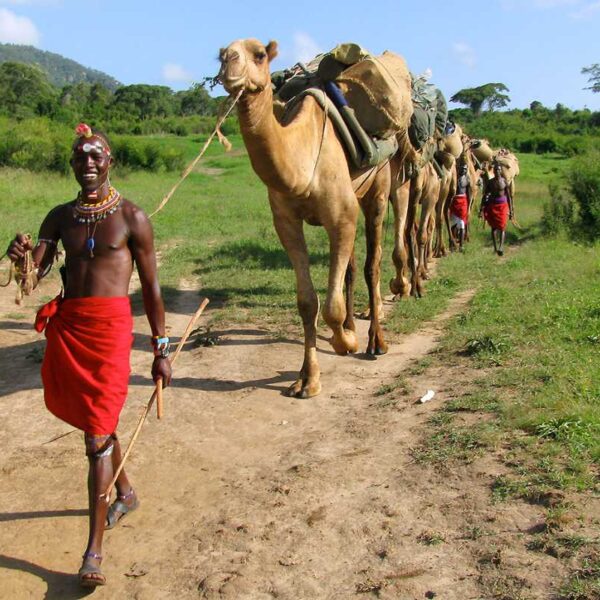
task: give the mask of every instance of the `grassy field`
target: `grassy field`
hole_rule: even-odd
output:
[[[571,162],[558,156],[521,155],[521,175],[517,182],[516,215],[522,229],[509,226],[507,255],[500,259],[492,253],[488,230],[474,222],[471,241],[463,255],[454,254],[440,261],[423,300],[398,303],[384,324],[389,333],[407,333],[443,310],[447,302],[462,289],[477,290],[467,312],[451,322],[439,350],[415,371],[439,364],[481,374],[465,383],[464,394],[440,409],[432,423],[431,436],[416,453],[416,459],[441,463],[458,458],[466,461],[475,453],[503,446],[513,474],[497,479],[493,495],[498,501],[508,497],[539,498],[555,490],[587,492],[597,490],[600,455],[600,269],[598,248],[563,237],[545,239],[539,227],[543,204],[547,201],[549,182],[559,183]],[[283,328],[299,328],[292,270],[272,227],[265,189],[251,170],[241,139],[233,136],[233,151],[227,154],[214,143],[205,158],[153,222],[162,265],[160,273],[168,304],[173,300],[182,279],[213,300],[214,320],[262,323],[276,333]],[[74,179],[5,169],[0,174],[0,194],[3,218],[0,222],[0,243],[5,246],[17,230],[35,232],[42,217],[51,207],[74,196],[77,190]],[[120,191],[150,212],[178,179],[178,174],[127,172],[116,169],[113,180]],[[311,253],[314,280],[320,296],[325,293],[328,258],[328,241],[322,229],[307,226],[307,240]],[[200,138],[162,137],[160,143],[179,145],[191,161],[204,141]],[[384,294],[393,273],[391,259],[392,232],[387,219],[382,282]],[[488,420],[469,427],[456,425],[455,416],[465,411],[486,413]],[[574,578],[570,584],[573,598],[577,589],[599,591],[593,577]],[[582,555],[588,573],[598,575],[600,568],[597,558]],[[364,257],[362,223],[356,247],[360,262]],[[366,291],[363,283],[358,288],[357,307],[366,304]],[[382,395],[403,389],[408,373]]]

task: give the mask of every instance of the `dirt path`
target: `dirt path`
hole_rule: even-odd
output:
[[[467,599],[492,598],[503,533],[517,535],[539,519],[540,509],[523,505],[492,508],[489,502],[489,482],[503,469],[490,456],[444,476],[412,462],[411,451],[421,440],[424,424],[436,407],[453,393],[452,372],[432,369],[410,380],[415,393],[384,402],[375,393],[435,348],[446,321],[465,309],[473,291],[457,295],[443,314],[391,347],[388,355],[375,361],[334,355],[323,337],[319,342],[323,392],[317,399],[293,400],[281,395],[301,365],[302,347],[299,339],[277,340],[258,327],[219,330],[220,342],[212,347],[187,348],[177,366],[175,386],[166,394],[166,419],[148,421],[128,467],[143,506],[105,537],[105,571],[110,585],[94,594],[100,598],[274,598],[293,599],[370,597]],[[0,378],[0,472],[0,596],[8,598],[82,598],[74,577],[86,539],[86,465],[80,433],[45,443],[71,429],[44,411],[39,371],[42,343],[26,322],[13,319],[12,291],[0,290],[0,324],[0,358],[4,368]],[[147,329],[143,316],[136,317],[131,394],[121,419],[120,435],[126,442],[151,391]],[[510,572],[504,582],[538,580],[542,589],[552,572],[551,558],[541,554],[533,567],[531,558],[516,550],[501,555]],[[181,332],[201,298],[188,289],[168,318],[172,333]],[[471,540],[464,533],[477,522],[495,529],[495,539]],[[435,400],[424,405],[414,403],[429,387],[436,391]],[[359,322],[361,343],[365,344],[367,323]],[[480,565],[489,563],[494,572],[489,578]],[[37,297],[26,311],[30,318]]]

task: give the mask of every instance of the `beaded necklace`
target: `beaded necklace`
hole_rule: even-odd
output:
[[[86,246],[90,254],[90,258],[94,258],[95,239],[94,238],[98,222],[106,218],[115,212],[122,202],[122,196],[114,187],[110,186],[108,195],[98,203],[83,203],[81,192],[78,194],[73,211],[74,218],[80,223],[85,223],[86,227],[87,237]],[[93,222],[93,227],[90,234],[90,226]]]

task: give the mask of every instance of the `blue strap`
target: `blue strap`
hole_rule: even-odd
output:
[[[340,108],[348,105],[348,103],[339,87],[332,81],[326,81],[325,84],[325,88],[328,95],[337,107]]]

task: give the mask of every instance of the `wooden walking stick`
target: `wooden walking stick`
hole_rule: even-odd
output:
[[[156,382],[156,388],[157,410],[157,419],[162,419],[164,413],[163,406],[163,382],[162,378],[158,378]]]
[[[104,493],[99,496],[108,502],[110,499],[110,495],[118,477],[123,469],[126,461],[139,434],[143,424],[152,407],[155,400],[159,394],[157,385],[141,416],[139,421],[120,463],[114,474],[112,479]],[[200,316],[209,302],[206,297],[200,305],[198,309],[189,322],[184,332],[173,356],[170,362],[174,364],[190,334],[197,320]],[[160,393],[162,394],[162,388]]]

